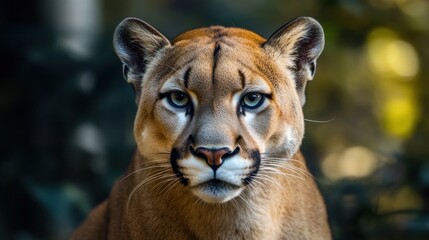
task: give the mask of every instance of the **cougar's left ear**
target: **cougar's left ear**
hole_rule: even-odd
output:
[[[122,62],[123,64],[123,74],[128,83],[131,83],[136,93],[136,102],[140,98],[141,88],[141,82],[146,69],[147,64],[149,64],[160,50],[167,46],[171,45],[169,40],[154,28],[148,24],[136,18],[127,18],[120,23],[116,29],[114,34],[113,43],[116,53]]]
[[[316,61],[323,49],[324,45],[324,33],[320,24],[312,18],[308,17],[300,17],[290,22],[283,26],[275,32],[272,35],[263,45],[266,50],[272,52],[277,60],[286,68],[290,69],[294,75],[296,84],[297,91],[301,99],[301,104],[304,105],[305,101],[305,88],[308,81],[313,79],[316,69]]]

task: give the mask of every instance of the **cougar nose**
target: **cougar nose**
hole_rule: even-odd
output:
[[[229,148],[220,148],[218,149],[214,148],[208,149],[210,148],[200,147],[195,150],[193,150],[192,146],[190,149],[192,154],[193,154],[206,160],[207,164],[215,171],[217,168],[221,166],[224,160],[238,153],[239,149],[240,148],[235,148],[237,149],[232,152]]]

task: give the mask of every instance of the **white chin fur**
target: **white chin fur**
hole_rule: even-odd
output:
[[[242,191],[242,188],[230,189],[221,189],[214,191],[207,189],[206,188],[197,186],[192,188],[192,193],[198,197],[205,202],[210,203],[223,203],[228,201],[234,198],[239,195]]]

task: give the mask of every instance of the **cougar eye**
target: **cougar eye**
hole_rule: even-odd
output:
[[[250,109],[255,109],[262,105],[265,99],[265,97],[263,94],[256,92],[253,92],[246,94],[242,99],[241,103],[242,107]]]
[[[176,108],[184,108],[188,106],[190,101],[188,95],[182,92],[178,91],[176,91],[169,93],[167,96],[168,103],[172,106]]]

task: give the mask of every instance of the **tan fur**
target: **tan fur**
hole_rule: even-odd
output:
[[[70,239],[283,239],[331,239],[324,202],[312,176],[308,172],[305,161],[298,149],[304,134],[304,123],[301,107],[304,103],[303,94],[306,82],[312,79],[314,72],[313,65],[323,48],[323,33],[316,21],[309,18],[300,18],[282,28],[267,40],[252,32],[236,28],[213,27],[193,30],[180,35],[171,42],[147,24],[136,19],[126,19],[118,28],[115,34],[115,48],[122,61],[130,69],[125,78],[138,88],[138,108],[134,128],[137,150],[125,176],[115,184],[108,199],[94,210],[74,233]],[[225,158],[214,176],[235,186],[232,191],[223,185],[218,188],[201,188],[211,169],[200,155],[195,155],[189,150],[197,147],[238,149],[238,153],[229,159]],[[192,110],[189,114],[171,106],[161,94],[172,90],[185,92],[192,101]],[[247,92],[261,92],[270,96],[256,112],[248,109],[239,112],[243,97]],[[243,180],[254,170],[259,168],[249,183]],[[137,63],[146,58],[145,70]],[[132,55],[139,48],[140,54]],[[308,42],[313,37],[319,38]]]

